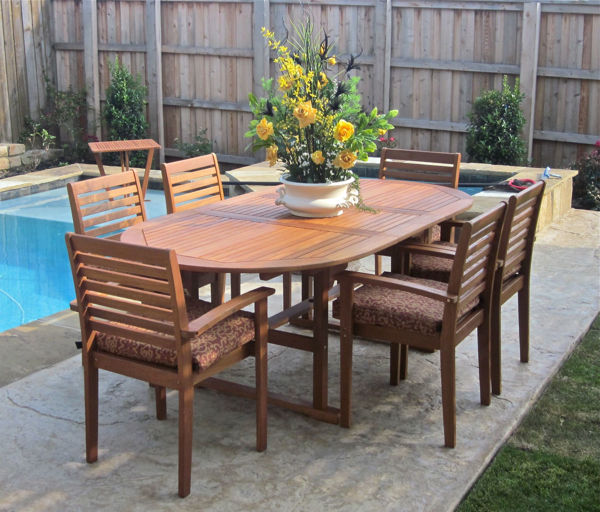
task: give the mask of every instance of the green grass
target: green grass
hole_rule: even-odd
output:
[[[458,508],[457,512],[484,511],[600,511],[600,315],[582,341],[554,378],[545,392],[508,442],[498,453],[488,468]]]

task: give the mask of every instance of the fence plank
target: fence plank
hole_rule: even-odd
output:
[[[533,140],[534,120],[535,112],[534,107],[536,100],[537,74],[539,47],[541,12],[541,5],[538,2],[534,3],[528,3],[524,5],[522,27],[520,88],[524,95],[524,99],[522,103],[522,108],[525,119],[525,123],[523,131],[527,148],[527,160],[531,159],[533,150],[532,146]]]

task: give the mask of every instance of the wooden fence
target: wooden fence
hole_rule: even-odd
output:
[[[534,166],[566,166],[600,137],[600,0],[487,1],[329,0],[324,1],[272,0],[10,0],[1,0],[0,50],[4,49],[4,63],[0,56],[0,139],[17,137],[25,114],[35,117],[43,103],[41,72],[45,69],[60,89],[87,87],[89,107],[88,132],[100,135],[100,111],[110,79],[109,65],[117,56],[134,74],[139,73],[148,85],[148,114],[151,136],[165,148],[160,157],[175,155],[174,138],[189,142],[204,128],[224,162],[245,163],[256,159],[244,149],[249,141],[242,136],[251,118],[247,101],[249,91],[260,94],[260,78],[275,73],[259,28],[271,27],[279,37],[285,34],[285,21],[311,15],[316,25],[324,27],[336,42],[338,58],[343,61],[351,54],[359,54],[361,89],[365,106],[399,110],[393,133],[400,147],[464,152],[466,124],[473,100],[485,90],[500,87],[503,74],[520,78],[527,124],[525,134]]]

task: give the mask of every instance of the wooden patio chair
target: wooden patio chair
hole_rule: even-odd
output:
[[[490,404],[490,359],[491,299],[495,266],[506,204],[500,203],[493,209],[464,224],[459,239],[448,284],[396,274],[373,275],[355,272],[343,272],[337,276],[341,286],[340,297],[333,303],[333,315],[340,318],[341,362],[341,425],[347,427],[351,425],[352,363],[353,335],[390,343],[390,382],[393,386],[406,377],[407,345],[425,349],[440,349],[442,401],[445,445],[453,448],[456,442],[455,347],[477,327],[480,388],[480,400],[483,405]]]
[[[529,315],[531,264],[537,222],[546,182],[540,181],[526,189],[509,197],[504,229],[502,234],[498,256],[499,264],[494,284],[491,341],[491,349],[492,365],[491,369],[492,393],[501,394],[501,307],[509,298],[518,292],[518,315],[520,354],[520,362],[529,362]],[[452,266],[452,258],[456,251],[456,244],[438,242],[431,245],[414,244],[402,247],[407,254],[406,259],[409,263],[409,274],[416,277],[448,282]],[[438,255],[438,250],[442,250],[446,254]]]
[[[418,181],[438,184],[454,188],[458,187],[459,180],[461,153],[453,153],[398,149],[384,148],[380,158],[379,179],[385,179],[390,178],[411,181]],[[436,225],[433,229],[428,230],[418,237],[419,241],[429,242],[440,239],[449,240],[452,234],[450,230]],[[393,247],[379,253],[375,257],[375,273],[379,276],[382,272],[382,256],[393,256]],[[403,263],[401,260],[392,262],[392,271],[399,273],[404,272]]]
[[[122,231],[131,226],[147,219],[142,193],[142,189],[137,175],[133,170],[70,183],[67,186],[75,233],[97,237],[118,239]],[[208,272],[195,276],[197,287],[211,284],[212,303],[216,305],[222,302],[217,274]]]
[[[224,199],[224,195],[219,166],[216,155],[212,153],[207,155],[162,164],[161,167],[168,214],[213,203]],[[284,308],[291,307],[291,274],[287,273],[284,276]],[[231,274],[231,297],[238,296],[241,292],[241,274]],[[218,287],[221,300],[224,300],[225,286],[225,274],[218,274]],[[269,280],[280,274],[261,274],[261,279]]]
[[[166,388],[177,389],[179,396],[179,496],[184,497],[190,493],[191,475],[194,386],[203,380],[249,356],[254,356],[256,361],[256,443],[258,452],[265,450],[267,443],[267,297],[275,291],[268,288],[259,288],[214,308],[209,303],[192,298],[185,299],[175,251],[140,246],[68,233],[66,239],[75,287],[82,334],[84,379],[86,438],[86,459],[88,463],[96,462],[98,455],[98,370],[102,369],[148,382],[156,388],[156,412],[158,420],[166,418]],[[241,310],[254,303],[254,314]]]
[[[75,233],[96,237],[118,239],[122,231],[131,226],[146,220],[146,211],[142,197],[139,179],[134,171],[130,171],[69,183],[67,187]]]

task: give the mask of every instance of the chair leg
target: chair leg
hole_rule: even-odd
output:
[[[483,405],[490,405],[491,400],[490,379],[490,335],[489,322],[486,322],[477,329],[478,343],[479,376],[480,384],[480,403]]]
[[[259,453],[267,449],[267,412],[268,390],[268,360],[267,337],[268,333],[267,314],[267,300],[260,300],[255,307],[255,316],[259,322],[256,326],[255,345],[256,413],[256,448]]]
[[[158,420],[164,420],[167,418],[166,399],[166,388],[163,386],[154,386],[155,392],[156,414]]]
[[[493,301],[491,315],[491,331],[490,336],[491,350],[490,354],[491,362],[491,373],[492,393],[498,396],[501,392],[501,306],[499,298],[499,294],[495,294],[499,299]]]
[[[231,298],[233,298],[238,297],[241,293],[241,274],[237,273],[232,273],[230,276]]]
[[[398,385],[400,380],[406,380],[407,368],[408,346],[404,344],[392,343],[390,345],[390,385]]]
[[[518,306],[519,328],[520,350],[520,361],[526,363],[529,361],[529,339],[530,325],[529,327],[530,310],[529,283],[525,283],[522,288],[518,293]]]
[[[91,463],[97,461],[98,455],[98,370],[90,361],[84,365],[84,383],[85,405],[86,441],[86,462]]]
[[[456,414],[455,381],[455,347],[440,349],[441,374],[442,396],[443,419],[445,446],[450,448],[454,448],[456,443]]]
[[[192,384],[179,390],[179,464],[179,496],[183,498],[190,494],[191,487],[191,472],[192,450],[193,428],[193,409],[194,389]]]

